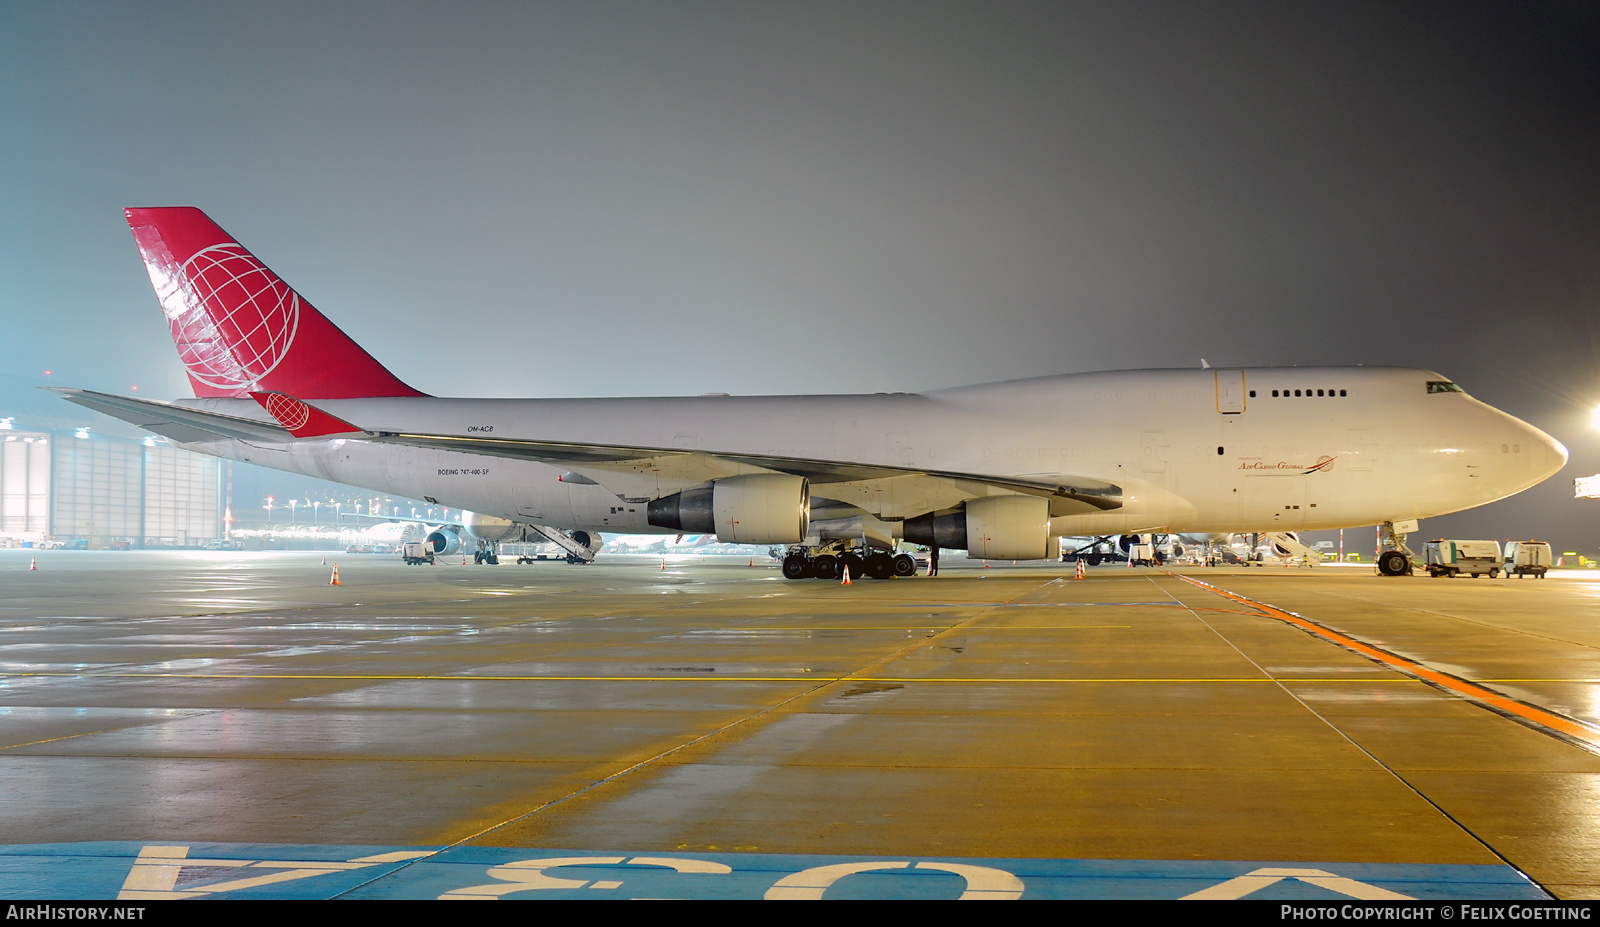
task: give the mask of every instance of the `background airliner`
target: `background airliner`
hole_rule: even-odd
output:
[[[61,390],[69,400],[115,416],[202,452],[472,510],[474,536],[496,541],[535,524],[596,532],[714,533],[723,542],[790,545],[786,576],[832,575],[838,557],[876,577],[894,572],[890,551],[897,540],[966,550],[971,558],[1038,559],[1056,556],[1059,535],[1303,530],[1410,521],[1480,505],[1531,487],[1562,468],[1567,450],[1542,431],[1470,397],[1444,376],[1425,370],[1379,367],[1146,370],[1071,374],[916,394],[572,399],[454,399],[425,396],[389,372],[197,208],[128,208],[126,215],[197,398],[165,403],[82,390]],[[1383,557],[1385,572],[1409,571],[1403,552]]]

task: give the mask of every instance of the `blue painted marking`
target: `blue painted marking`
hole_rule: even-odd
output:
[[[1277,862],[811,856],[805,855],[613,851],[480,847],[401,847],[190,843],[186,859],[158,860],[181,868],[170,889],[196,897],[299,899],[434,899],[449,893],[513,899],[717,898],[760,899],[786,878],[810,870],[795,891],[820,893],[827,898],[954,899],[969,889],[1028,899],[1177,899],[1263,869],[1315,871],[1421,900],[1547,900],[1549,896],[1508,865],[1458,865]],[[116,899],[145,845],[129,842],[0,846],[0,899]],[[1349,900],[1351,896],[1289,876],[1243,896],[1255,900]],[[285,882],[219,891],[207,887],[295,869],[317,873]],[[315,870],[317,862],[345,862],[396,852],[426,853],[420,860],[381,862],[340,870]],[[879,867],[829,879],[813,870],[844,863]],[[207,865],[207,861],[289,861],[305,866],[235,867]],[[541,868],[534,860],[587,857],[608,861]],[[663,859],[668,865],[630,863],[638,857]],[[681,868],[713,868],[713,872],[677,871]]]

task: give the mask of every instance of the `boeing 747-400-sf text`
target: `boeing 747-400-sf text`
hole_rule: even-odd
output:
[[[1054,557],[1059,535],[1304,530],[1399,522],[1475,507],[1531,487],[1564,466],[1567,450],[1546,434],[1467,395],[1448,379],[1431,371],[1381,367],[1297,367],[1121,371],[1061,375],[917,394],[559,399],[461,399],[426,396],[396,378],[197,208],[128,208],[126,215],[197,398],[167,403],[81,390],[62,390],[66,398],[150,430],[195,451],[467,509],[471,533],[493,541],[527,525],[597,532],[714,533],[721,541],[790,546],[786,576],[835,575],[841,555],[877,577],[893,573],[896,541],[967,550],[971,558],[1031,560]],[[1402,552],[1392,551],[1385,571],[1410,570]]]

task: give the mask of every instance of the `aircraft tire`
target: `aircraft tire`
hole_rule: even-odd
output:
[[[872,579],[881,580],[892,578],[895,574],[894,559],[888,554],[880,552],[870,555],[865,562],[866,575]]]
[[[905,554],[900,554],[893,559],[893,567],[894,575],[900,577],[907,577],[914,576],[917,571],[917,567],[915,559],[909,555]]]
[[[1382,575],[1391,576],[1409,575],[1411,565],[1409,560],[1402,552],[1395,550],[1390,550],[1381,555],[1378,561],[1379,570]]]
[[[848,569],[852,580],[861,578],[865,571],[865,561],[859,555],[852,553],[846,553],[839,559],[841,569]]]
[[[782,571],[786,579],[795,580],[806,578],[812,574],[811,564],[802,556],[798,554],[790,554],[783,560]]]
[[[812,574],[815,578],[826,580],[837,579],[839,575],[837,571],[838,565],[836,558],[829,555],[821,555],[811,560]]]

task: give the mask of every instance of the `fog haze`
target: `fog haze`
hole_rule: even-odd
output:
[[[198,205],[408,383],[436,395],[548,396],[921,390],[1001,379],[1110,368],[1222,365],[1396,364],[1436,369],[1479,398],[1548,430],[1573,451],[1568,469],[1539,488],[1492,506],[1424,524],[1425,533],[1547,537],[1563,548],[1600,549],[1600,509],[1572,501],[1570,476],[1600,471],[1600,439],[1587,420],[1600,394],[1600,17],[1582,3],[1108,3],[0,4],[0,366],[12,376],[167,399],[189,391],[120,211],[126,205]]]

